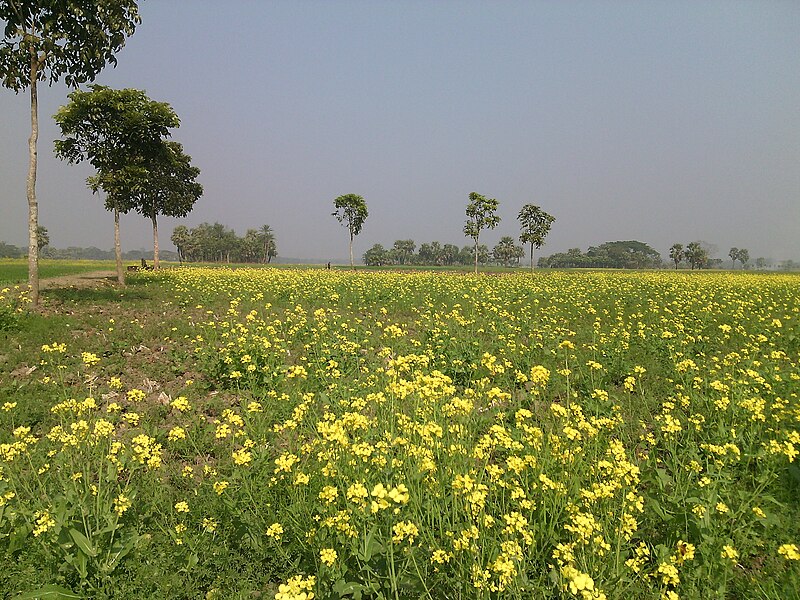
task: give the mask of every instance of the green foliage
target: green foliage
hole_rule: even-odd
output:
[[[709,260],[708,250],[699,241],[695,241],[688,244],[684,252],[684,257],[690,264],[692,270],[706,266]]]
[[[196,227],[190,229],[185,226],[176,226],[170,239],[178,250],[181,260],[191,262],[207,262],[268,263],[278,254],[275,235],[270,225],[264,225],[258,230],[249,228],[243,237],[239,237],[233,230],[219,223],[202,223]]]
[[[499,203],[496,199],[487,198],[473,191],[469,196],[469,202],[466,211],[467,220],[464,226],[464,234],[477,242],[481,231],[485,229],[493,229],[500,223],[500,218],[496,213]]]
[[[521,228],[520,242],[531,244],[530,261],[531,270],[533,267],[533,262],[534,248],[539,249],[544,244],[544,240],[550,230],[552,224],[556,218],[545,212],[537,205],[527,204],[519,211],[518,218]]]
[[[40,252],[44,247],[48,246],[50,242],[48,230],[43,226],[39,225],[37,228],[37,245]]]
[[[170,135],[170,129],[179,126],[179,119],[168,104],[152,101],[142,90],[130,89],[117,90],[98,85],[91,85],[89,91],[76,90],[69,94],[70,103],[60,108],[54,117],[64,139],[55,140],[55,152],[58,157],[73,163],[87,161],[96,169],[96,174],[86,180],[93,192],[101,190],[107,193],[106,208],[126,212],[139,207],[140,195],[148,190],[147,180],[140,177],[155,165],[166,160],[164,138]],[[181,166],[182,153],[178,156],[171,148],[176,167]],[[189,170],[188,159],[182,166]]]
[[[353,251],[352,247],[354,237],[359,234],[368,215],[368,210],[364,198],[355,194],[345,194],[334,199],[334,206],[335,210],[332,214],[348,231],[350,235],[350,258],[351,268],[353,265]]]
[[[675,243],[670,247],[669,252],[669,257],[675,264],[676,271],[677,270],[679,263],[683,260],[684,256],[684,249],[683,245],[679,243]]]
[[[359,234],[368,215],[367,207],[363,197],[355,194],[348,194],[337,197],[334,201],[335,210],[332,214],[350,233],[351,239],[355,236]]]
[[[128,167],[122,175],[128,182],[123,189],[128,190],[131,196],[122,202],[122,205],[133,205],[142,215],[154,219],[158,214],[173,217],[186,217],[203,192],[202,184],[195,182],[201,171],[191,165],[191,157],[185,154],[180,143],[166,140],[157,152],[144,163]]]
[[[25,253],[25,249],[14,246],[6,243],[0,240],[0,258],[17,258],[23,256]]]
[[[518,263],[524,253],[523,247],[514,244],[514,239],[510,236],[504,236],[493,249],[492,254],[497,263],[507,266],[511,266]]]
[[[8,1],[0,3],[0,20],[5,22],[4,38],[0,51],[0,70],[4,86],[17,91],[25,89],[31,85],[31,68],[33,63],[36,79],[53,83],[63,78],[68,87],[73,87],[93,79],[107,63],[116,64],[115,53],[123,47],[127,36],[131,36],[140,20],[136,1],[132,0],[73,0],[69,3],[42,1]]]
[[[389,261],[389,252],[380,244],[375,244],[363,254],[363,263],[368,266],[381,266],[385,264]]]
[[[469,202],[466,209],[466,213],[467,219],[463,229],[465,236],[472,238],[474,241],[475,271],[477,272],[478,260],[478,251],[479,239],[481,231],[485,229],[494,229],[500,223],[500,218],[496,213],[499,203],[496,199],[488,198],[472,191],[469,195]]]
[[[735,262],[738,260],[741,264],[743,270],[750,259],[750,258],[748,249],[743,248],[741,249],[734,247],[729,250],[729,256],[732,260],[732,268],[735,268]]]
[[[584,255],[578,248],[571,249],[564,253],[557,253],[538,261],[541,266],[556,268],[604,268],[635,269],[656,268],[661,266],[661,257],[659,252],[645,243],[638,241],[617,241],[604,243],[596,247],[590,247]]]

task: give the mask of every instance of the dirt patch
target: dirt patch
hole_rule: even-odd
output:
[[[40,280],[40,289],[53,289],[74,287],[75,288],[86,288],[103,287],[116,285],[116,271],[97,271],[93,272],[67,275],[44,279]]]

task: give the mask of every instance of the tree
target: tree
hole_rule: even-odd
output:
[[[248,229],[239,244],[240,258],[245,262],[249,263],[260,262],[260,258],[262,253],[262,246],[259,231],[255,229]]]
[[[119,233],[119,214],[138,208],[142,192],[151,188],[146,175],[142,180],[137,175],[143,176],[164,158],[165,148],[164,138],[168,136],[170,128],[179,127],[179,119],[168,104],[152,101],[143,91],[132,89],[115,90],[104,86],[92,85],[89,91],[76,90],[69,94],[70,103],[60,108],[55,117],[64,139],[55,141],[56,155],[72,163],[87,161],[95,168],[97,174],[87,179],[87,184],[95,193],[102,189],[106,194],[106,209],[114,211],[115,229],[115,248],[118,282],[124,284]]]
[[[433,245],[428,243],[424,243],[420,245],[418,255],[420,264],[426,265],[435,264],[436,260],[436,251]]]
[[[172,217],[186,217],[203,192],[202,185],[196,182],[201,170],[191,165],[191,157],[185,154],[180,143],[172,141],[166,141],[141,163],[129,165],[113,175],[120,183],[120,196],[116,199],[126,206],[131,206],[138,212],[151,220],[153,228],[154,268],[159,269],[159,246],[157,218],[159,214]]]
[[[374,244],[373,247],[366,251],[363,257],[364,263],[369,266],[383,266],[387,261],[388,251],[380,244]]]
[[[493,229],[500,223],[500,217],[495,214],[500,203],[495,199],[487,198],[475,192],[469,193],[469,201],[466,211],[467,219],[463,229],[465,236],[472,238],[474,242],[474,253],[475,259],[474,266],[476,275],[478,271],[478,249],[480,232],[485,229]]]
[[[524,250],[521,246],[517,246],[514,241],[513,237],[509,236],[503,236],[497,245],[493,249],[492,254],[497,262],[505,266],[512,266],[515,262],[518,264],[520,259],[524,254]]]
[[[414,241],[410,239],[406,240],[397,240],[394,242],[393,249],[397,254],[399,264],[404,265],[408,263],[416,250],[416,245]]]
[[[675,268],[677,271],[679,263],[683,260],[684,256],[684,250],[683,245],[679,243],[675,243],[670,247],[669,252],[669,256],[671,260],[675,263]]]
[[[737,258],[742,265],[742,269],[744,269],[750,258],[748,249],[743,248],[739,250]]]
[[[709,257],[707,251],[699,241],[688,243],[684,254],[687,261],[689,261],[691,269],[700,268],[706,264]]]
[[[451,265],[455,263],[457,259],[459,251],[459,248],[453,244],[446,243],[442,247],[439,256],[439,260],[440,264]]]
[[[350,240],[349,248],[351,268],[354,267],[353,254],[352,248],[354,237],[359,234],[368,215],[367,207],[363,197],[355,194],[348,194],[337,197],[334,201],[335,210],[332,214],[340,223],[348,229]]]
[[[171,238],[172,243],[174,244],[178,252],[179,260],[181,264],[186,260],[186,250],[189,240],[189,231],[187,227],[183,225],[181,225],[174,228]]]
[[[732,260],[732,269],[735,269],[735,263],[737,259],[738,261],[739,255],[739,249],[735,247],[732,247],[729,252],[729,256]]]
[[[763,257],[758,257],[755,262],[755,265],[757,269],[762,270],[766,268],[767,264],[767,260]]]
[[[46,227],[39,225],[37,227],[37,242],[38,250],[40,251],[44,248],[49,245],[50,241],[48,231]]]
[[[544,240],[556,218],[545,212],[538,206],[531,204],[526,204],[519,212],[518,217],[521,227],[521,234],[519,238],[523,244],[530,243],[530,269],[534,270],[534,248],[539,249],[544,244]]]
[[[272,228],[266,224],[261,227],[259,234],[263,251],[262,258],[263,256],[262,262],[267,263],[271,262],[272,257],[277,256],[277,251],[275,237]]]
[[[66,84],[71,87],[93,80],[107,63],[117,64],[114,54],[122,48],[127,37],[133,34],[136,26],[140,21],[136,0],[72,0],[68,2],[41,0],[0,0],[0,20],[5,22],[4,37],[0,49],[0,75],[4,86],[17,92],[29,88],[31,108],[31,135],[29,139],[29,166],[27,188],[29,242],[28,261],[30,296],[34,305],[38,304],[39,289],[37,228],[38,224],[38,204],[36,194],[38,128],[38,82],[47,80],[51,84],[63,78]]]
[[[24,255],[23,250],[15,246],[8,244],[3,241],[0,241],[0,258],[16,258],[20,257]]]

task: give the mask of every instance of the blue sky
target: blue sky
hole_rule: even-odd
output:
[[[466,245],[462,230],[468,193],[474,190],[500,200],[501,226],[484,237],[491,246],[503,235],[518,235],[517,213],[523,204],[536,203],[557,218],[542,254],[615,240],[638,239],[665,253],[670,244],[701,239],[718,246],[720,257],[732,246],[749,247],[751,257],[800,258],[800,2],[424,2],[196,1],[191,3],[149,0],[141,4],[142,24],[118,56],[118,67],[104,69],[97,81],[108,86],[144,88],[153,99],[171,103],[183,122],[174,134],[201,170],[206,193],[187,220],[163,219],[162,248],[175,224],[220,221],[240,233],[265,223],[274,227],[281,256],[330,259],[347,257],[347,232],[330,216],[333,198],[346,192],[364,195],[371,213],[354,247],[358,256],[376,241],[388,246],[398,238]],[[55,246],[113,246],[113,219],[84,185],[89,168],[61,163],[52,156],[52,141],[59,135],[51,117],[69,93],[62,84],[40,88],[40,214]],[[25,244],[28,98],[0,88],[0,241]],[[137,215],[122,217],[123,246],[130,249],[151,245],[149,223]]]

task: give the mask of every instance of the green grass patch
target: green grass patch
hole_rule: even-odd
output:
[[[39,272],[40,280],[60,276],[115,269],[114,261],[50,260],[39,260]],[[27,283],[28,275],[28,268],[27,259],[0,259],[0,285],[10,285]]]

